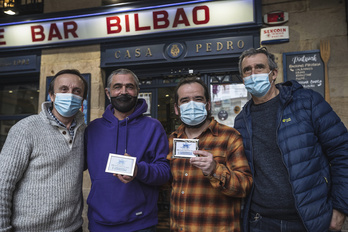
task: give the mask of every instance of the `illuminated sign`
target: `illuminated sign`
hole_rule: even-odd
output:
[[[235,25],[239,25],[255,22],[254,0],[231,0],[229,1],[198,1],[178,4],[158,6],[151,8],[139,8],[131,11],[121,10],[102,14],[102,13],[92,15],[74,16],[57,19],[51,19],[28,21],[16,23],[0,24],[0,48],[12,48],[24,46],[32,46],[72,42],[113,38],[176,31],[186,31],[194,29]]]

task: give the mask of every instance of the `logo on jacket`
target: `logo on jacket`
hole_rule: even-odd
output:
[[[291,120],[291,118],[286,118],[288,119],[283,119],[282,122],[290,122]]]

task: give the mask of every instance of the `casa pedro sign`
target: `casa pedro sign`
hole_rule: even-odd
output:
[[[240,25],[242,24],[255,22],[255,12],[254,0],[244,0],[236,1],[232,0],[230,1],[205,1],[192,3],[189,2],[170,5],[157,6],[152,8],[139,8],[132,11],[117,8],[114,12],[99,14],[66,17],[59,20],[49,19],[20,22],[16,23],[0,24],[0,48],[13,48],[25,46],[34,46],[72,42],[103,39],[141,35],[155,33],[161,33],[175,31],[184,31],[203,28]]]

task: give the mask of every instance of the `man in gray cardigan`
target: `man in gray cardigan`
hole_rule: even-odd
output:
[[[18,122],[11,128],[0,155],[0,231],[33,232],[61,231],[68,232],[82,231],[81,227],[83,222],[81,217],[83,205],[82,190],[82,181],[84,166],[83,137],[85,126],[83,113],[79,110],[82,104],[83,99],[86,99],[88,86],[82,75],[76,70],[62,70],[55,75],[49,87],[49,95],[52,101],[42,103],[42,111],[37,115],[30,116]]]

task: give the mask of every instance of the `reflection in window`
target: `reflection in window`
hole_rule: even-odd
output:
[[[233,127],[235,118],[241,110],[244,105],[248,100],[248,94],[245,88],[244,84],[211,84],[211,90],[212,116],[220,123]]]
[[[146,115],[150,116],[151,114],[151,101],[152,93],[150,92],[141,92],[143,93],[139,93],[139,98],[141,98],[145,99],[146,102],[148,106],[146,113],[145,111],[145,115]]]
[[[0,150],[1,150],[6,139],[8,133],[11,127],[21,119],[29,115],[38,113],[39,82],[35,83],[9,84],[1,84],[0,87]]]
[[[38,89],[38,83],[31,83],[29,84],[18,84],[2,85],[0,88],[0,115],[11,115],[32,114],[36,114],[38,111],[38,98],[39,94]]]
[[[151,85],[152,83],[152,79],[142,79],[141,81],[140,79],[140,83],[141,87],[143,85]]]

